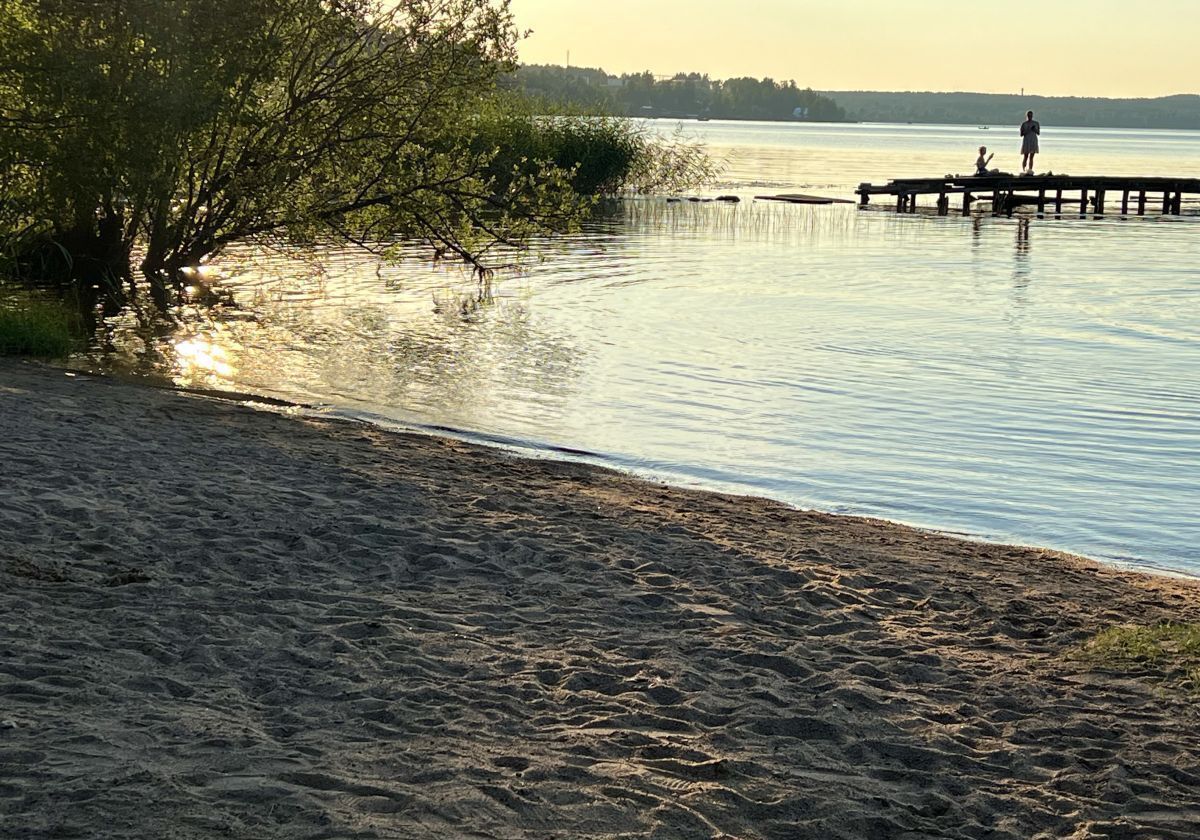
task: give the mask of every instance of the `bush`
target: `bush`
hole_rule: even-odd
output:
[[[610,196],[625,192],[677,192],[698,187],[713,178],[715,167],[701,145],[679,137],[665,138],[633,120],[621,117],[566,114],[547,115],[534,103],[511,97],[501,97],[479,116],[472,139],[479,151],[498,150],[490,173],[502,182],[511,177],[533,174],[547,164],[569,173],[569,182],[574,192],[583,197]]]
[[[0,355],[13,355],[60,358],[69,354],[74,344],[73,333],[77,318],[64,304],[50,301],[34,300],[0,300]]]

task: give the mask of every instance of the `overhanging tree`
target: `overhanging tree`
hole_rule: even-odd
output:
[[[55,266],[77,283],[134,289],[143,276],[161,306],[181,284],[179,270],[213,255],[232,242],[265,235],[313,242],[329,237],[376,243],[415,236],[480,266],[489,246],[571,223],[585,203],[567,187],[567,172],[551,167],[520,166],[497,174],[493,149],[481,148],[466,129],[500,72],[512,67],[516,34],[505,0],[0,0],[0,239],[17,262],[36,260],[43,272]]]

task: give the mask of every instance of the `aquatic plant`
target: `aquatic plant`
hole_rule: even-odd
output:
[[[0,355],[6,355],[60,358],[69,354],[74,345],[74,334],[77,329],[78,315],[64,304],[54,301],[24,298],[0,299]]]
[[[581,196],[596,197],[630,193],[665,193],[697,188],[712,180],[718,167],[701,144],[677,134],[667,138],[635,120],[620,117],[578,113],[574,108],[550,104],[510,94],[498,94],[480,111],[471,128],[474,146],[481,152],[491,152],[490,175],[501,183],[513,174],[531,175],[548,166],[568,173],[569,186]]]
[[[626,201],[614,210],[632,228],[668,234],[672,236],[720,237],[732,241],[759,242],[791,247],[813,244],[820,241],[844,241],[855,235],[860,221],[857,211],[847,205],[829,206],[801,206],[770,202],[750,201],[733,204],[709,201],[667,201],[651,199]]]

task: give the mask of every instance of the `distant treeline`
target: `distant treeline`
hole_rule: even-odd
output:
[[[647,72],[614,76],[595,68],[571,68],[553,65],[524,65],[508,78],[507,84],[534,99],[556,106],[610,114],[725,119],[844,121],[847,114],[836,102],[811,90],[798,87],[794,81],[778,82],[772,79],[739,78],[717,81],[696,73],[678,74],[670,78],[657,77]]]
[[[1200,130],[1200,95],[1180,95],[1149,99],[1118,99],[1030,96],[1010,94],[850,91],[817,91],[800,87],[793,81],[746,78],[715,80],[699,73],[682,73],[669,77],[655,76],[648,72],[615,76],[601,69],[526,64],[502,80],[501,84],[552,108],[620,116],[647,116],[725,119],[840,121],[994,125],[1019,124],[1027,110],[1035,110],[1039,119],[1049,124],[1065,126]]]
[[[1170,129],[1200,129],[1200,95],[1180,95],[1151,99],[1113,99],[968,93],[830,91],[823,93],[844,108],[853,120],[871,122],[896,122],[993,125],[1019,124],[1027,110],[1034,110],[1041,121],[1062,126]]]

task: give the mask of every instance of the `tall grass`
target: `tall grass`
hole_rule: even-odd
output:
[[[571,189],[583,196],[610,196],[626,193],[677,192],[701,186],[715,176],[716,166],[700,144],[680,137],[663,137],[635,121],[621,117],[580,115],[563,111],[547,115],[537,103],[512,96],[499,96],[482,110],[473,129],[473,142],[482,150],[498,150],[492,172],[499,179],[514,171],[528,173],[548,164],[570,173]]]
[[[60,358],[69,354],[74,347],[79,318],[69,307],[59,302],[18,297],[9,299],[0,298],[0,355]]]

